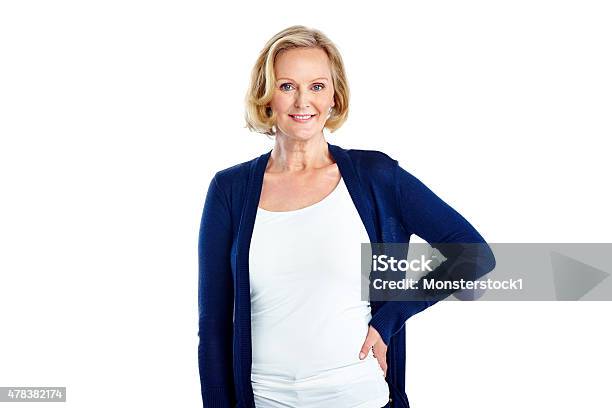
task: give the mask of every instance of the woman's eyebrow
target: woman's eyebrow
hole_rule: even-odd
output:
[[[318,78],[313,79],[309,82],[312,82],[318,80],[324,80],[328,81],[329,79],[326,77],[320,77]],[[286,78],[282,77],[284,78],[279,78],[278,77],[277,82],[281,80],[288,80],[296,82],[292,79],[290,78]]]

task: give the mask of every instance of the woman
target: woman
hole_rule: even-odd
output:
[[[409,407],[404,387],[405,359],[405,321],[436,301],[386,302],[361,301],[360,244],[371,242],[408,242],[412,233],[430,242],[471,242],[487,244],[472,225],[390,157],[378,151],[344,149],[326,142],[322,129],[337,130],[348,116],[349,91],[342,59],[334,44],[320,31],[293,25],[270,38],[255,64],[246,101],[246,119],[248,128],[274,137],[274,149],[254,159],[217,172],[209,185],[199,235],[199,366],[204,407],[345,407],[349,408]],[[494,257],[488,252],[480,275],[494,267]]]

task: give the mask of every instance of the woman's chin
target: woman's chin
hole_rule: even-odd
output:
[[[322,133],[322,129],[308,128],[310,129],[296,127],[292,126],[288,126],[290,127],[284,128],[288,130],[282,132],[290,138],[293,139],[297,139],[301,141],[304,141],[319,137]]]

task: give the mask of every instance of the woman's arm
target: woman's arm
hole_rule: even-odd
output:
[[[441,252],[447,259],[422,279],[434,277],[439,280],[466,278],[471,280],[479,278],[492,270],[495,266],[495,258],[486,241],[468,221],[440,198],[419,180],[401,167],[396,160],[395,175],[395,185],[396,201],[400,214],[400,221],[408,234],[416,234]],[[372,318],[369,324],[379,332],[383,341],[388,345],[390,338],[402,328],[407,319],[441,300],[439,296],[434,300],[394,301],[387,301]],[[443,243],[457,245],[434,245]],[[469,243],[473,245],[460,246]]]
[[[199,269],[198,303],[199,309],[199,337],[198,356],[202,398],[205,407],[234,407],[236,403],[234,386],[232,356],[233,338],[233,288],[230,256],[232,241],[231,219],[228,203],[217,183],[217,175],[211,181],[207,193],[200,225],[198,249]]]

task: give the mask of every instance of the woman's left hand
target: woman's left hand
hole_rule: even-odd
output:
[[[367,335],[364,343],[362,347],[360,352],[359,357],[362,361],[367,355],[371,348],[372,349],[373,355],[378,361],[379,364],[383,371],[385,377],[386,377],[387,367],[386,357],[387,347],[377,330],[371,326],[367,326],[369,327]]]

